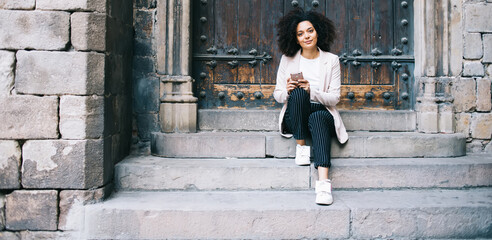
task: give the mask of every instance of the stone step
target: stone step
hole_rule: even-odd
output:
[[[229,157],[244,158],[264,158],[268,156],[280,158],[295,157],[295,140],[283,138],[276,132],[201,132],[197,133],[179,134],[152,133],[151,144],[151,151],[153,155],[165,157],[190,158],[225,158]],[[332,144],[332,156],[336,158],[348,158],[409,157],[453,157],[466,155],[466,137],[462,134],[425,134],[413,132],[350,132],[348,142],[342,146],[334,137]]]
[[[309,238],[360,239],[403,238],[407,239],[482,238],[492,237],[492,188],[487,188],[462,190],[396,190],[374,191],[334,191],[334,204],[330,206],[319,206],[314,203],[315,195],[314,191],[272,191],[158,192],[118,192],[104,202],[85,206],[85,225],[82,239],[294,239]]]
[[[198,111],[198,126],[200,130],[205,131],[278,131],[278,121],[280,110],[232,110],[203,109]],[[345,110],[341,110],[340,113],[344,123],[348,131],[416,131],[416,113],[413,111],[405,111],[401,110],[395,111],[381,111],[359,110],[355,111]]]
[[[314,167],[296,166],[293,159],[176,159],[147,156],[130,156],[115,166],[115,185],[117,190],[127,191],[131,190],[156,191],[185,190],[307,190],[313,187],[318,174]],[[453,158],[407,158],[395,159],[391,158],[373,159],[333,159],[330,177],[333,181],[333,189],[390,189],[413,188],[437,188],[492,187],[492,155],[470,155],[465,157]]]

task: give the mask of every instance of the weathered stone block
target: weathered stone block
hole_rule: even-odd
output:
[[[456,113],[455,116],[455,122],[456,126],[455,129],[456,133],[461,133],[465,134],[465,137],[470,137],[470,129],[471,117],[471,113]]]
[[[112,190],[112,185],[101,188],[92,190],[64,190],[60,192],[60,204],[59,229],[62,230],[67,231],[74,230],[72,231],[80,230],[84,223],[84,205],[89,204],[93,204],[101,201],[105,198],[109,196]]]
[[[471,124],[471,135],[473,138],[480,139],[491,139],[492,133],[492,113],[475,113],[472,115]]]
[[[80,239],[80,237],[78,233],[74,232],[51,231],[22,231],[20,234],[20,239],[25,240],[35,240],[46,239],[46,240],[50,239],[63,240],[67,240]]]
[[[14,82],[14,76],[15,58],[15,54],[14,52],[4,51],[0,51],[0,97],[9,95],[11,90],[12,90]]]
[[[0,240],[21,240],[21,237],[19,232],[0,231]]]
[[[492,107],[491,100],[491,79],[481,78],[482,79],[477,79],[477,111],[490,111]]]
[[[104,54],[87,52],[62,52],[26,51],[19,51],[17,54],[17,62],[15,88],[19,93],[32,94],[92,94],[103,95],[104,91],[104,76],[105,58]]]
[[[103,155],[103,140],[32,140],[25,143],[22,150],[23,157],[22,172],[22,184],[24,188],[52,188],[75,189],[94,188],[104,184],[103,175],[104,168]]]
[[[154,28],[155,16],[155,10],[136,10],[135,15],[134,21],[135,23],[135,38],[142,39],[150,39],[152,36]]]
[[[55,10],[84,11],[89,11],[106,12],[106,0],[73,0],[69,1],[47,0],[36,0],[36,8],[43,10]]]
[[[160,82],[159,78],[153,77],[138,77],[134,79],[133,93],[134,99],[134,112],[141,113],[158,112],[159,110],[160,99],[159,94],[159,86]]]
[[[475,4],[468,4],[464,5],[464,12],[465,30],[468,32],[492,32],[492,18],[488,17],[492,11],[492,5],[483,3],[479,3]]]
[[[481,62],[477,61],[465,61],[464,64],[463,72],[463,76],[467,77],[476,76],[484,76],[485,73],[483,64]]]
[[[484,34],[483,37],[483,43],[484,53],[482,61],[484,63],[492,63],[492,34]]]
[[[482,41],[481,34],[479,33],[469,33],[464,35],[464,48],[463,55],[464,53],[464,58],[469,59],[480,59],[483,55]]]
[[[6,196],[6,228],[9,230],[57,230],[58,202],[58,194],[56,190],[40,190],[32,191],[18,190]]]
[[[160,106],[159,118],[160,120],[161,130],[168,133],[173,132],[192,132],[190,133],[196,132],[197,122],[197,103],[161,103]]]
[[[145,141],[150,141],[152,132],[160,132],[159,117],[159,115],[155,113],[152,113],[148,114],[138,114],[136,117],[137,125],[138,129],[137,130],[140,140]]]
[[[473,140],[472,142],[468,143],[466,143],[466,149],[467,153],[482,153],[484,147],[482,143],[482,140]]]
[[[32,11],[22,11],[0,10],[0,49],[23,49],[54,50],[64,49],[69,41],[69,22],[70,14],[66,12]]]
[[[0,9],[16,9],[29,10],[34,9],[35,5],[35,0],[0,0]]]
[[[476,86],[474,78],[457,78],[453,83],[451,89],[451,93],[454,98],[454,102],[455,112],[464,112],[473,110],[476,106]]]
[[[453,108],[452,104],[448,103],[442,103],[438,105],[438,109],[439,113],[438,114],[439,120],[438,124],[439,132],[442,133],[454,133],[454,123]]]
[[[20,181],[19,183],[20,175],[21,151],[18,142],[14,141],[8,141],[0,140],[0,189],[16,189],[20,188]]]
[[[45,97],[23,96],[4,97],[0,97],[0,123],[0,138],[7,139],[28,139],[51,138],[58,138],[58,99],[55,97]]]
[[[106,14],[90,13],[82,12],[72,13],[71,20],[71,40],[72,44],[76,50],[82,51],[87,50],[102,51],[106,51],[106,38],[104,37],[106,32]]]
[[[104,97],[98,96],[62,96],[60,99],[60,132],[63,139],[77,139],[98,138],[102,137],[104,128]]]
[[[490,65],[488,66],[486,72],[489,77],[491,77],[492,75],[492,64],[488,64]]]
[[[156,6],[156,0],[136,0],[135,2],[135,6],[138,8],[155,8]]]

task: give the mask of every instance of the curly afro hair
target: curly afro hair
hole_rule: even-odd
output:
[[[323,15],[319,13],[312,11],[305,12],[302,8],[296,8],[281,18],[277,25],[278,35],[278,44],[281,52],[286,56],[291,57],[295,55],[301,47],[298,45],[297,40],[296,32],[298,24],[303,21],[310,21],[318,35],[317,47],[324,51],[329,51],[331,45],[334,41],[336,37],[336,31],[333,22]]]

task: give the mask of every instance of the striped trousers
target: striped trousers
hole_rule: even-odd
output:
[[[308,138],[312,138],[312,145],[314,157],[314,164],[315,168],[322,167],[331,167],[331,138],[336,135],[334,123],[334,119],[330,112],[321,104],[310,102],[310,96],[304,89],[296,88],[290,94],[287,105],[287,109],[284,118],[288,131],[291,132],[296,140],[304,140]]]

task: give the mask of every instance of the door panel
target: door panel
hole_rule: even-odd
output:
[[[193,0],[193,77],[196,81],[194,92],[199,96],[199,109],[220,108],[276,109],[282,106],[273,99],[277,68],[281,57],[276,41],[277,33],[276,24],[283,15],[297,6],[309,10],[314,10],[324,14],[334,21],[338,35],[330,51],[339,56],[341,63],[342,85],[341,100],[338,106],[342,109],[410,109],[414,108],[413,89],[413,68],[414,64],[413,51],[413,1],[395,0],[327,0],[321,1],[309,0]]]

